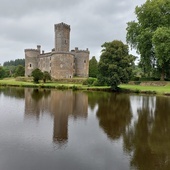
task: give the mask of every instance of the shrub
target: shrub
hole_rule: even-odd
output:
[[[78,90],[78,87],[74,85],[75,86],[72,86],[73,91],[74,91]]]
[[[83,85],[87,85],[90,86],[94,84],[94,82],[98,79],[94,78],[90,78],[86,79],[83,83]]]
[[[45,84],[47,80],[50,80],[51,82],[51,76],[49,72],[45,71],[43,74],[43,81]]]
[[[40,82],[38,81],[43,79],[43,72],[39,69],[37,68],[32,72],[33,80],[35,83],[39,83]]]

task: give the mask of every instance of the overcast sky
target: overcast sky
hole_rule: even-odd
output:
[[[37,45],[41,45],[43,50],[47,52],[54,48],[54,24],[58,23],[63,22],[71,26],[70,38],[70,50],[76,47],[83,50],[84,49],[89,48],[90,52],[90,57],[95,56],[99,60],[100,53],[101,49],[101,45],[105,42],[109,42],[116,39],[122,41],[126,44],[126,23],[130,21],[135,20],[135,16],[134,11],[136,6],[145,3],[146,0],[0,0],[0,62],[2,65],[4,61],[14,60],[20,58],[24,58],[24,48],[36,48]]]

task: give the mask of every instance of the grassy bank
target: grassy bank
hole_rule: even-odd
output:
[[[21,87],[25,87],[42,88],[50,88],[61,89],[65,89],[82,90],[88,90],[105,91],[110,91],[111,89],[110,87],[106,86],[91,86],[83,85],[82,85],[76,78],[74,83],[72,79],[70,82],[66,81],[62,81],[48,82],[45,83],[41,82],[37,84],[31,81],[23,81],[17,80],[14,78],[5,78],[7,79],[0,80],[0,86],[10,86]]]
[[[6,86],[25,87],[42,88],[46,88],[65,89],[82,90],[86,90],[105,91],[111,91],[111,88],[107,86],[90,86],[84,85],[77,79],[65,81],[59,80],[61,81],[49,82],[45,83],[41,82],[38,84],[33,83],[31,80],[25,81],[18,79],[13,78],[10,78],[6,79],[0,80],[0,86]],[[120,91],[125,92],[139,93],[152,94],[157,94],[162,95],[160,94],[169,95],[170,97],[170,82],[167,82],[162,85],[162,82],[154,82],[154,86],[153,83],[145,83],[145,85],[144,86],[141,82],[142,85],[126,84],[119,85]]]
[[[136,93],[140,93],[155,94],[159,94],[170,95],[170,82],[167,82],[166,85],[162,86],[159,86],[159,82],[158,84],[153,86],[154,85],[137,85],[125,84],[118,86],[122,89],[121,90],[129,91],[128,90]]]

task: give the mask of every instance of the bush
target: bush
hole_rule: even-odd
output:
[[[56,88],[60,90],[64,90],[69,88],[68,87],[63,85],[58,85]]]
[[[155,77],[142,77],[141,76],[140,81],[155,81],[154,78]]]
[[[130,80],[133,81],[139,81],[140,79],[140,77],[134,77]]]
[[[78,90],[78,87],[74,85],[75,86],[72,86],[73,91],[74,91]]]
[[[140,81],[134,81],[135,86],[136,85],[138,85],[142,82]]]
[[[39,83],[40,82],[38,81],[43,79],[43,72],[39,69],[37,68],[32,72],[33,80],[35,83]]]
[[[86,79],[83,83],[83,85],[87,85],[90,86],[94,84],[94,82],[98,79],[94,78],[90,78]]]
[[[51,76],[49,72],[45,71],[43,74],[43,81],[45,84],[47,80],[50,80],[51,82]]]
[[[102,86],[102,85],[98,80],[97,78],[93,83],[93,86]]]

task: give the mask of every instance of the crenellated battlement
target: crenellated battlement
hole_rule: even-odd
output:
[[[90,53],[88,49],[88,48],[85,50],[79,50],[78,47],[74,47],[76,48],[73,50],[71,50],[71,52],[76,53],[88,53],[89,54]]]
[[[32,52],[30,51],[35,52],[39,52],[39,50],[37,49],[26,49],[23,51],[28,52]]]
[[[70,29],[70,25],[66,24],[62,22],[63,23],[55,24],[55,29],[62,27],[66,27],[66,28]]]

